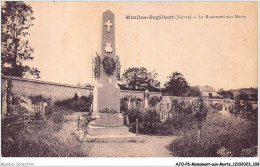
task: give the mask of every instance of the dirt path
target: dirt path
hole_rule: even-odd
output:
[[[89,142],[79,142],[81,147],[84,147],[84,149],[88,154],[88,156],[93,157],[171,157],[171,152],[164,146],[167,146],[172,141],[176,139],[178,137],[174,136],[153,136],[143,135],[143,139],[144,141],[140,143],[136,142],[106,142],[108,143],[103,142],[99,143]],[[76,119],[83,113],[74,113],[73,115],[69,115],[65,117],[66,119],[65,123],[66,122],[63,126],[63,127],[57,135],[58,137],[59,138],[65,142],[69,138],[74,138],[73,132],[77,129],[77,124]]]
[[[146,157],[171,157],[170,151],[166,148],[164,147],[171,143],[170,142],[176,138],[177,137],[169,137],[153,136],[149,136],[145,135],[143,136],[144,142],[140,143],[128,142],[122,142],[114,143],[116,142],[104,143],[94,143],[90,152],[89,151],[89,156],[94,157]]]

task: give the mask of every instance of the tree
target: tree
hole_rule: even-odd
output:
[[[249,100],[249,95],[245,92],[241,91],[238,96],[237,98],[240,100],[247,101]]]
[[[144,90],[148,89],[150,91],[159,91],[160,83],[156,78],[157,78],[157,74],[155,71],[149,72],[146,68],[142,67],[132,67],[134,68],[129,68],[125,71],[124,72],[122,76],[122,81],[127,83],[125,87],[128,89],[135,90]]]
[[[182,74],[176,71],[177,72],[172,73],[172,75],[168,77],[169,79],[170,80],[163,85],[165,86],[164,93],[165,93],[169,95],[176,96],[180,96],[185,94],[189,89],[189,85],[187,81],[185,79]]]
[[[2,60],[1,62],[2,74],[7,75],[21,77],[30,75],[39,78],[40,71],[36,68],[32,68],[27,65],[24,65],[24,61],[29,60],[33,60],[32,54],[34,50],[29,46],[29,41],[24,38],[29,35],[28,30],[32,25],[32,21],[34,20],[33,13],[31,6],[21,1],[5,1],[1,11],[1,44]]]
[[[217,93],[225,98],[234,99],[234,93],[233,95],[232,91],[228,90],[230,91],[226,91],[223,89],[221,89],[217,91]]]
[[[201,96],[201,93],[198,87],[194,86],[192,88],[191,86],[186,94],[187,96],[192,97],[197,97]]]

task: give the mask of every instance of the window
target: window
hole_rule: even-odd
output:
[[[209,97],[211,98],[212,97],[212,93],[208,93]]]

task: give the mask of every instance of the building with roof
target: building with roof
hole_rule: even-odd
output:
[[[222,97],[218,94],[217,93],[213,87],[207,85],[205,86],[197,86],[200,91],[202,96],[207,97],[211,97],[209,98],[214,97]]]

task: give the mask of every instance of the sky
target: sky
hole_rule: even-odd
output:
[[[101,33],[102,13],[109,9],[115,14],[116,51],[120,58],[122,72],[128,68],[133,67],[145,67],[150,71],[155,70],[158,74],[158,79],[161,83],[161,87],[168,80],[168,76],[174,71],[178,71],[182,73],[191,86],[204,85],[208,85],[212,86],[216,89],[223,88],[227,90],[245,87],[258,87],[257,26],[257,2],[52,2],[28,2],[34,11],[33,16],[35,17],[34,24],[29,31],[31,35],[28,37],[31,45],[35,50],[33,55],[35,59],[28,64],[38,68],[41,72],[41,80],[74,85],[79,84],[93,83],[91,59],[97,53],[101,53]],[[241,19],[207,19],[151,20],[130,20],[126,19],[126,15],[173,15],[190,16],[195,17],[209,15],[216,16],[233,16],[237,14],[246,16]]]

